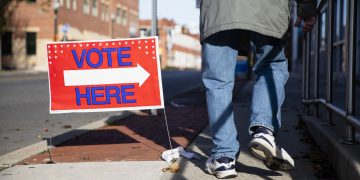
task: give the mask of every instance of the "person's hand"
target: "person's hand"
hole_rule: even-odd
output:
[[[302,21],[304,21],[304,26],[302,28],[303,32],[307,32],[311,30],[314,26],[316,22],[316,17],[304,17],[304,18],[300,16],[297,16],[296,22],[295,23],[295,27],[300,27]]]
[[[309,32],[314,26],[316,22],[317,12],[317,1],[315,0],[296,0],[297,4],[297,19],[295,23],[295,26],[298,27],[302,27],[303,33],[304,32]],[[303,27],[301,24],[301,23],[303,20],[304,24]]]

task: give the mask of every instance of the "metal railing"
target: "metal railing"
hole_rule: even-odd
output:
[[[334,0],[321,0],[318,5],[319,16],[326,14],[327,19],[326,23],[326,34],[325,38],[327,43],[325,47],[326,51],[325,60],[326,58],[326,88],[325,98],[319,98],[319,61],[321,56],[319,51],[321,38],[320,36],[322,24],[320,17],[313,31],[313,34],[307,33],[305,36],[303,52],[303,94],[302,101],[304,104],[305,113],[310,115],[310,106],[314,106],[314,115],[317,119],[319,116],[319,107],[320,105],[326,108],[326,114],[327,124],[331,125],[334,124],[333,119],[334,113],[346,121],[345,137],[342,143],[351,144],[355,143],[355,129],[360,129],[360,119],[355,116],[355,107],[356,103],[355,98],[355,78],[356,72],[355,68],[356,58],[356,36],[358,19],[357,18],[357,7],[358,0],[347,0],[345,13],[347,12],[345,28],[345,36],[344,40],[334,42]],[[334,72],[333,67],[333,49],[340,45],[343,45],[346,64],[346,105],[344,110],[333,103],[333,76]],[[312,59],[311,52],[312,48],[314,52],[313,59],[313,79],[313,97],[310,97],[310,59]],[[314,36],[315,43],[311,43],[311,36]]]

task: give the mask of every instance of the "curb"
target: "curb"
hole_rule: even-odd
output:
[[[345,180],[360,179],[360,157],[358,154],[360,149],[360,145],[346,145],[342,144],[337,141],[341,138],[337,135],[330,129],[326,129],[325,127],[320,125],[320,121],[314,117],[306,116],[302,116],[301,119],[306,125],[308,131],[315,140],[316,142],[327,155],[328,155],[329,159],[332,163],[337,175],[339,179]]]
[[[13,77],[25,75],[34,75],[43,74],[47,74],[47,71],[43,71],[31,70],[17,70],[11,71],[3,70],[1,71],[0,72],[0,78]]]
[[[1,180],[71,180],[85,180],[89,179],[102,180],[117,180],[121,179],[142,180],[144,179],[149,180],[159,180],[159,178],[164,173],[160,170],[168,166],[168,163],[164,161],[117,161],[115,162],[97,162],[75,163],[42,164],[30,165],[19,165],[13,168],[6,169],[5,171],[0,172]]]
[[[105,126],[114,121],[125,118],[131,115],[136,113],[138,111],[124,111],[117,115],[109,116],[99,120],[72,130],[58,135],[52,138],[51,148],[71,139],[75,138],[92,130]],[[23,160],[32,156],[40,153],[46,151],[49,143],[48,138],[47,140],[43,140],[37,143],[27,146],[4,155],[0,156],[0,171],[13,166],[17,163],[21,162]]]

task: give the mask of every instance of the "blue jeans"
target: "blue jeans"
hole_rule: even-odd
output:
[[[232,93],[234,85],[235,67],[238,54],[239,42],[240,37],[236,36],[236,31],[223,31],[212,36],[205,40],[202,46],[203,70],[203,74],[202,78],[206,93],[209,121],[212,133],[213,147],[211,154],[215,159],[224,156],[230,157],[236,159],[239,152],[240,145],[237,139],[237,130],[234,121],[234,116],[232,102]],[[252,127],[259,126],[265,127],[271,130],[276,134],[281,125],[281,106],[285,98],[284,87],[289,75],[288,73],[287,60],[284,53],[284,43],[282,40],[269,37],[255,33],[251,33],[251,42],[256,46],[255,55],[256,62],[254,65],[253,70],[257,77],[254,86],[251,107],[251,113],[249,131],[251,134]]]

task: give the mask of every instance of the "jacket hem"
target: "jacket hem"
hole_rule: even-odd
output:
[[[239,23],[234,23],[224,24],[212,28],[208,28],[208,30],[202,33],[201,32],[201,36],[200,41],[202,42],[208,37],[218,32],[228,30],[237,29],[248,30],[252,31],[265,35],[281,39],[284,35],[286,31],[282,32],[278,32],[267,29],[265,27],[261,27],[251,24],[245,24],[241,22],[237,22]]]

